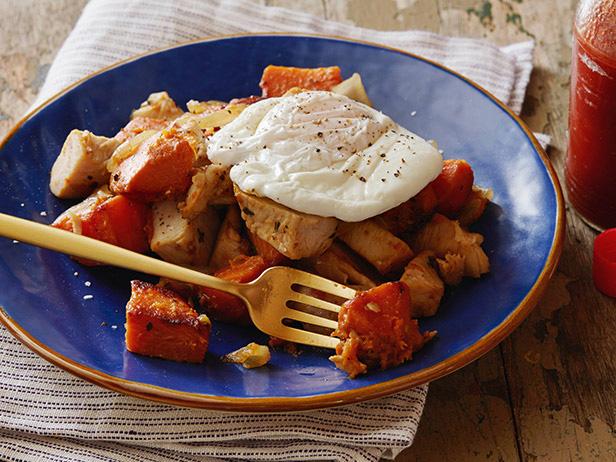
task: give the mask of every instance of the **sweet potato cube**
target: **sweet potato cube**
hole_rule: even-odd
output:
[[[101,187],[82,201],[66,210],[55,219],[51,226],[80,234],[81,234],[81,224],[84,218],[90,215],[98,205],[113,197],[113,196],[107,187]]]
[[[268,264],[262,256],[252,256],[250,257],[242,256],[235,259],[226,267],[215,273],[217,277],[230,281],[244,283],[252,281],[258,277],[264,270],[268,268]]]
[[[437,203],[436,211],[451,218],[455,216],[464,206],[471,192],[474,180],[474,174],[470,165],[464,160],[447,159],[444,163],[442,171],[437,178],[430,183],[430,185],[436,194],[438,205]]]
[[[338,318],[338,328],[331,334],[341,340],[336,349],[336,355],[330,357],[337,367],[347,372],[351,378],[366,372],[370,368],[379,367],[383,369],[395,366],[411,359],[412,353],[419,350],[435,333],[421,333],[416,320],[411,319],[411,297],[408,286],[402,282],[389,282],[363,292],[342,305]]]
[[[215,289],[205,287],[201,287],[199,301],[200,305],[213,319],[228,322],[238,322],[244,324],[250,324],[250,317],[246,306],[241,299],[231,294]],[[254,280],[266,269],[270,266],[261,256],[240,256],[235,259],[226,267],[216,272],[214,276],[230,281],[242,283],[246,283]]]
[[[62,214],[53,222],[52,226],[116,245],[136,252],[143,253],[149,249],[146,228],[149,223],[150,211],[147,205],[122,196],[111,196],[107,190],[101,189],[82,202],[70,208]],[[80,260],[87,265],[88,261]]]
[[[140,201],[151,202],[181,197],[186,193],[191,183],[193,163],[195,159],[195,152],[189,142],[172,130],[163,130],[159,136],[150,139],[140,145],[136,153],[124,161],[112,172],[111,177],[110,190],[116,194],[122,194]]]
[[[148,243],[146,230],[150,212],[148,206],[142,203],[134,201],[123,196],[114,196],[97,206],[91,215],[82,221],[82,233],[87,236],[106,241],[133,251],[141,253],[148,252]]]
[[[255,249],[257,254],[261,256],[268,264],[273,266],[280,265],[287,261],[287,257],[281,253],[274,247],[266,241],[258,236],[254,233],[250,231],[248,231],[249,238],[253,245]]]
[[[198,314],[189,303],[178,294],[170,290],[141,281],[131,281],[132,293],[126,307],[126,349],[134,353],[176,361],[198,363],[202,362],[208,347],[211,325],[207,316]]]
[[[283,95],[292,88],[297,87],[308,90],[330,90],[335,86],[342,82],[340,68],[336,66],[316,68],[303,68],[269,65],[264,69],[260,83],[264,97],[274,97]]]

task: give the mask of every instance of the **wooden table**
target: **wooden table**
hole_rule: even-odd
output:
[[[616,460],[616,300],[602,296],[594,289],[590,275],[593,233],[569,210],[566,242],[560,266],[541,303],[526,321],[500,346],[473,364],[432,384],[423,419],[414,445],[397,458],[397,462],[426,461],[535,461],[599,461]],[[450,35],[482,37],[502,45],[531,38],[536,40],[535,66],[522,116],[533,130],[552,135],[551,160],[562,175],[566,137],[571,31],[575,0],[569,0],[272,0],[265,3],[301,9],[331,19],[345,21],[376,29],[424,29]],[[4,135],[30,104],[42,82],[54,55],[78,17],[85,0],[0,0],[0,136]]]

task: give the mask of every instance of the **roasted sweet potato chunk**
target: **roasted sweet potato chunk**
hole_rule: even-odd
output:
[[[109,242],[142,254],[148,250],[146,229],[150,212],[149,208],[145,204],[134,201],[123,196],[114,196],[99,205],[89,217],[82,222],[82,234]]]
[[[198,315],[191,305],[178,294],[170,290],[141,281],[131,281],[132,293],[126,307],[126,347],[130,352],[176,361],[197,363],[202,362],[208,347],[211,324],[206,315]]]
[[[268,265],[274,266],[283,264],[288,259],[274,247],[266,241],[260,238],[255,234],[249,231],[248,234],[251,241],[255,249],[257,254],[261,256],[265,260]]]
[[[204,287],[200,287],[199,305],[214,319],[226,322],[239,322],[247,325],[251,322],[247,307],[241,299],[231,294],[215,289]],[[216,272],[214,275],[222,279],[235,282],[246,283],[254,280],[266,269],[270,266],[261,256],[242,256],[236,258],[226,267]]]
[[[297,87],[308,90],[331,90],[333,87],[342,82],[341,72],[338,66],[315,68],[303,68],[269,65],[264,69],[260,83],[264,97],[274,97],[283,95],[292,88]]]
[[[140,146],[135,154],[125,160],[112,172],[111,177],[110,190],[116,194],[123,194],[140,201],[151,202],[177,198],[185,194],[190,186],[192,175],[193,162],[195,158],[195,152],[188,141],[181,137],[173,130],[163,130],[159,136],[149,139]]]
[[[149,250],[146,228],[149,224],[150,210],[146,204],[140,203],[123,196],[111,196],[106,190],[101,190],[92,195],[82,202],[67,210],[54,221],[52,226],[70,231],[119,246],[137,252],[143,253]],[[82,263],[94,264],[81,259]]]
[[[453,218],[462,208],[465,204],[471,192],[474,180],[474,174],[470,165],[465,160],[445,159],[442,171],[436,179],[429,184],[436,194],[438,204],[436,210],[440,213]]]
[[[411,359],[412,353],[419,350],[435,333],[420,333],[417,321],[411,318],[411,298],[408,286],[402,282],[389,282],[361,293],[353,299],[343,304],[339,313],[338,328],[331,334],[341,340],[336,349],[336,355],[330,357],[337,367],[347,372],[351,378],[366,372],[370,368],[380,367],[382,369],[393,367]]]
[[[82,201],[66,210],[54,220],[51,226],[80,234],[81,234],[81,226],[83,219],[87,217],[93,212],[96,207],[113,196],[106,186],[97,190]]]

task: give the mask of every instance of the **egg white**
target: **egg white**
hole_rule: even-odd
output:
[[[365,105],[338,94],[321,91],[309,91],[290,96],[266,99],[251,105],[234,120],[212,136],[208,144],[208,156],[212,162],[233,166],[230,172],[231,180],[243,191],[265,197],[300,212],[352,222],[362,221],[391,209],[413,197],[440,173],[442,166],[442,157],[436,148],[422,138],[400,126],[387,116]]]

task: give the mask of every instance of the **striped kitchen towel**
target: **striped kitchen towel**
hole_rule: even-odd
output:
[[[387,398],[345,407],[310,412],[269,415],[230,413],[178,408],[139,400],[97,387],[72,376],[40,359],[11,337],[5,329],[0,330],[0,459],[17,461],[178,461],[241,460],[292,461],[309,460],[376,461],[383,457],[393,457],[412,443],[425,402],[427,386],[419,387]],[[520,111],[532,67],[533,42],[526,42],[501,47],[479,40],[446,37],[422,31],[385,32],[364,29],[281,8],[267,7],[245,0],[91,0],[54,61],[35,105],[70,83],[102,67],[135,54],[197,38],[233,33],[274,31],[322,33],[379,42],[425,56],[448,66],[479,83],[516,111]]]

